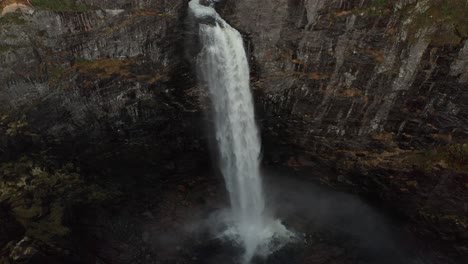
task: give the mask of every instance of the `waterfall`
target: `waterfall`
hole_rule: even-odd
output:
[[[234,232],[245,249],[244,262],[249,262],[252,257],[266,246],[275,233],[275,229],[286,231],[285,228],[276,228],[282,224],[270,220],[264,215],[265,205],[259,167],[261,146],[258,129],[255,120],[253,99],[250,89],[250,75],[248,62],[241,34],[221,18],[212,7],[200,4],[200,0],[192,0],[189,4],[189,10],[198,21],[198,35],[202,49],[199,54],[196,61],[200,78],[206,85],[209,91],[214,111],[216,139],[220,162],[220,168],[224,178],[231,202],[231,219],[234,226]]]

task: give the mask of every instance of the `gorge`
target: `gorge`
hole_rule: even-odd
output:
[[[242,117],[255,112],[248,123],[259,128],[258,140],[263,145],[249,144],[240,153],[263,157],[259,169],[264,181],[265,213],[283,221],[284,225],[299,236],[299,242],[290,243],[265,258],[255,256],[251,263],[467,263],[467,213],[468,41],[466,0],[228,0],[217,1],[216,8],[222,18],[242,36],[232,37],[239,42],[243,39],[248,67],[241,67],[242,75],[249,75],[254,110],[242,106]],[[217,116],[210,115],[215,108],[209,84],[202,81],[203,71],[214,73],[206,64],[195,63],[203,47],[188,20],[189,0],[30,0],[1,0],[0,35],[0,263],[235,263],[244,251],[230,242],[212,236],[210,217],[233,202],[218,170],[216,141]],[[245,78],[229,85],[245,86]],[[202,22],[214,32],[211,19]],[[242,134],[255,140],[255,132]]]

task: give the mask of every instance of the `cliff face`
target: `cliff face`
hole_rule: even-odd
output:
[[[196,133],[197,129],[183,127],[192,125],[190,120],[197,103],[197,97],[191,95],[190,89],[194,86],[190,70],[183,60],[183,19],[185,8],[185,1],[83,1],[76,3],[69,1],[33,1],[33,7],[28,6],[21,12],[8,13],[0,18],[0,103],[5,131],[22,122],[20,134],[39,135],[43,144],[53,144],[68,148],[78,147],[81,143],[91,146],[113,141],[139,137],[157,137],[177,141],[177,134],[192,130]],[[3,148],[16,147],[9,145],[6,137]],[[181,146],[182,142],[174,142],[175,145]]]
[[[468,16],[465,1],[391,0],[233,0],[224,2],[220,10],[229,22],[244,34],[251,62],[252,79],[265,148],[265,162],[283,164],[299,170],[331,168],[334,173],[323,175],[321,182],[372,195],[422,226],[415,231],[450,241],[450,250],[466,256],[466,232],[468,108]],[[189,172],[207,160],[204,146],[200,110],[205,104],[200,98],[191,66],[185,58],[185,25],[186,0],[139,0],[21,1],[0,1],[3,11],[0,21],[0,148],[2,181],[10,183],[0,187],[0,207],[15,211],[0,219],[19,232],[0,230],[0,246],[33,230],[30,223],[39,217],[35,214],[20,214],[29,203],[30,194],[11,187],[28,171],[27,179],[41,175],[76,175],[61,178],[60,186],[74,186],[77,172],[84,181],[116,174],[128,167],[149,167],[161,174],[172,175]],[[49,164],[50,158],[54,164],[47,174],[33,172],[37,164]],[[43,212],[61,211],[49,202],[42,202]],[[51,183],[45,186],[25,183],[31,189],[57,188]],[[11,198],[12,192],[22,192],[17,200]],[[22,5],[18,13],[12,4]]]
[[[401,137],[415,138],[414,146],[421,147],[436,142],[441,138],[449,138],[454,141],[466,141],[467,111],[467,95],[464,88],[467,84],[467,37],[465,13],[452,14],[449,8],[463,8],[463,6],[438,6],[435,1],[344,1],[285,1],[237,1],[227,8],[231,21],[250,38],[251,52],[255,75],[254,84],[261,97],[259,101],[264,115],[290,127],[291,143],[311,149],[321,138],[339,140],[346,138],[349,142],[375,135],[392,134],[402,148],[408,148]]]
[[[92,218],[93,210],[101,212],[117,203],[122,208],[131,201],[133,194],[139,194],[140,200],[128,206],[140,210],[142,196],[151,196],[152,203],[157,199],[160,188],[169,188],[167,184],[161,184],[160,179],[168,175],[173,178],[198,168],[206,159],[204,143],[200,142],[199,105],[191,68],[184,60],[184,38],[183,25],[186,9],[186,1],[93,1],[61,1],[54,1],[19,1],[0,1],[3,14],[0,18],[0,224],[0,262],[56,263],[54,256],[64,255],[60,248],[70,246],[70,235],[81,234],[79,227],[71,227]],[[85,248],[95,242],[82,242],[85,257],[90,251]],[[67,259],[60,263],[76,263],[66,253]],[[75,245],[73,255],[83,250]],[[21,4],[20,8],[11,6],[16,4]]]
[[[434,1],[253,1],[234,1],[231,22],[250,36],[256,76],[255,87],[263,93],[262,106],[267,115],[280,116],[300,123],[302,138],[312,139],[316,136],[331,137],[357,137],[386,132],[402,135],[450,135],[455,139],[466,140],[466,93],[464,88],[468,82],[467,63],[467,48],[466,12],[462,4],[438,4]]]
[[[381,200],[450,241],[458,244],[457,250],[467,255],[465,246],[467,219],[465,203],[467,199],[468,117],[468,29],[468,10],[463,1],[402,1],[275,0],[241,0],[227,2],[223,10],[230,23],[244,33],[251,58],[253,81],[264,138],[266,162],[283,163],[300,170],[308,169],[317,170],[324,167],[332,167],[336,175],[323,177],[322,181],[335,186],[347,186]],[[427,230],[418,230],[427,234]]]

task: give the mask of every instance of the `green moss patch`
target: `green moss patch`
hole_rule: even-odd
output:
[[[156,71],[148,72],[145,66],[139,65],[139,64],[136,58],[130,58],[126,60],[110,59],[82,60],[78,60],[73,67],[82,75],[91,78],[97,78],[101,80],[109,80],[117,77],[125,80],[145,82],[149,84],[154,84],[166,77],[162,74],[156,73]],[[145,71],[142,71],[142,67],[146,69]]]
[[[395,4],[399,1],[391,0],[375,0],[369,2],[361,7],[348,11],[337,12],[336,16],[351,14],[367,17],[371,17],[388,15],[394,12],[401,13],[401,22],[410,22],[404,26],[408,31],[410,41],[415,41],[420,37],[418,33],[422,30],[431,28],[435,30],[426,38],[430,38],[432,45],[438,46],[453,45],[459,45],[463,39],[468,38],[468,2],[465,0],[437,0],[429,1],[423,13],[415,8],[422,2],[421,1],[405,6],[402,10],[396,9]]]
[[[23,25],[27,23],[27,21],[23,18],[22,14],[18,13],[8,13],[1,17],[0,18],[0,26],[9,25]]]
[[[131,74],[129,67],[133,62],[129,60],[105,59],[99,59],[95,60],[78,60],[75,66],[81,74],[92,75],[96,76],[100,79],[108,79],[114,76],[118,76],[127,77]]]
[[[12,215],[18,222],[22,224],[28,236],[47,243],[52,243],[68,234],[69,230],[62,220],[66,210],[75,204],[86,204],[90,206],[101,206],[105,203],[113,201],[119,196],[118,192],[104,189],[99,186],[86,184],[81,176],[77,167],[70,163],[62,166],[58,165],[46,157],[24,157],[18,160],[0,163],[0,203],[8,205],[4,208],[10,208],[8,214]]]
[[[468,144],[451,144],[451,145],[440,147],[428,149],[424,151],[421,151],[412,155],[408,159],[409,161],[422,168],[425,170],[430,171],[440,168],[453,171],[459,173],[468,174]]]
[[[430,2],[430,7],[424,12],[419,14],[415,14],[414,9],[414,5],[409,9],[406,10],[407,15],[411,22],[408,27],[410,36],[416,37],[418,32],[422,29],[427,28],[434,28],[438,29],[430,36],[433,45],[441,46],[446,45],[457,45],[464,39],[468,37],[468,2],[461,0],[442,0],[438,1]]]
[[[0,45],[0,53],[6,52],[11,50],[11,46],[7,45]]]
[[[58,12],[84,12],[89,11],[95,9],[94,7],[84,4],[78,3],[75,2],[77,1],[69,0],[32,0],[32,4],[35,8],[53,11]]]

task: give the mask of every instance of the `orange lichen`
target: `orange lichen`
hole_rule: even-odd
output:
[[[452,140],[452,134],[432,134],[431,136],[436,139],[447,141],[451,142]]]
[[[336,12],[335,15],[335,16],[339,17],[347,15],[352,13],[353,12],[349,10],[345,10],[345,11]]]
[[[383,141],[391,141],[393,138],[394,134],[389,132],[382,132],[384,133],[377,134],[372,136],[372,137],[374,140]]]
[[[307,77],[312,80],[320,80],[329,78],[329,75],[321,73],[314,72],[312,73],[307,74]]]
[[[377,61],[377,62],[382,63],[384,62],[383,51],[384,50],[377,50],[367,49],[366,52],[367,53],[374,56]]]
[[[398,31],[398,29],[396,28],[389,28],[386,32],[388,33],[386,34],[392,35],[396,34]]]
[[[132,62],[129,60],[102,59],[101,59],[97,60],[88,61],[88,60],[79,61],[75,66],[79,73],[89,75],[93,75],[101,79],[108,79],[115,75],[119,75],[121,76],[128,77],[130,74],[128,67]]]
[[[280,58],[287,60],[297,65],[305,65],[305,62],[299,59],[295,58],[293,58],[293,52],[294,51],[290,50],[286,53],[284,53],[280,55]]]
[[[344,89],[340,91],[340,92],[336,94],[336,96],[341,97],[354,97],[362,95],[362,90],[354,88],[350,88],[348,89]]]
[[[149,84],[155,84],[162,79],[166,78],[164,73],[142,74],[137,70],[138,64],[135,58],[131,58],[124,60],[112,59],[104,58],[106,59],[86,60],[81,60],[75,63],[73,67],[79,74],[89,77],[93,78],[97,78],[101,80],[107,80],[118,77],[122,78],[129,81],[134,81],[145,82]]]

